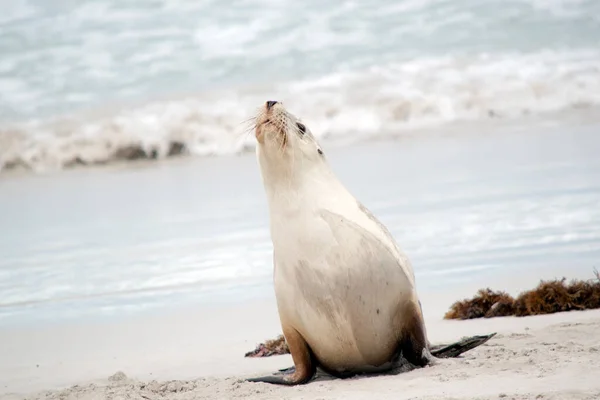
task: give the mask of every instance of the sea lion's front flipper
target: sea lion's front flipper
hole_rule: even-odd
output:
[[[291,386],[296,385],[296,383],[284,379],[284,376],[269,375],[271,376],[266,376],[246,379],[246,381],[251,382],[257,382],[274,384],[281,385],[286,385]]]
[[[297,385],[306,383],[312,379],[315,375],[317,366],[310,349],[308,345],[300,333],[290,326],[283,325],[283,332],[291,354],[294,363],[294,367],[283,370],[273,375],[247,379],[250,382],[261,382],[282,385]]]
[[[491,333],[493,334],[468,337],[454,343],[446,345],[441,345],[431,346],[430,353],[434,356],[438,358],[452,358],[457,357],[462,354],[470,350],[483,344],[497,334],[495,333]]]
[[[293,378],[296,371],[295,365],[287,368],[281,369],[276,372],[272,375],[254,378],[247,379],[248,382],[260,382],[273,384],[293,386],[305,382],[299,382]]]

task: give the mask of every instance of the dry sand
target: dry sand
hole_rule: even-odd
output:
[[[244,382],[242,378],[272,372],[276,368],[292,365],[289,355],[258,359],[243,359],[243,351],[254,347],[251,341],[233,342],[232,346],[219,347],[209,342],[203,351],[213,350],[197,365],[214,365],[215,373],[186,365],[187,372],[174,372],[180,376],[196,376],[188,380],[153,380],[140,364],[130,370],[113,371],[110,379],[107,374],[103,380],[89,381],[64,389],[36,391],[32,394],[0,394],[0,399],[163,399],[222,399],[239,398],[262,399],[469,399],[600,399],[600,310],[520,318],[513,317],[463,321],[428,321],[429,335],[434,343],[452,340],[468,334],[481,334],[495,331],[499,334],[486,344],[467,353],[462,358],[438,361],[437,365],[392,376],[362,377],[345,380],[321,379],[299,387],[279,387],[266,384]],[[11,383],[11,377],[17,379],[19,374],[5,363],[1,381],[7,388]],[[155,350],[158,358],[163,357],[167,366],[182,355],[171,354],[159,346]],[[53,372],[51,368],[46,372],[48,380],[59,382],[60,368]],[[84,369],[95,361],[83,355],[80,366]],[[33,388],[38,381],[30,380],[26,387]],[[90,348],[89,357],[94,357],[94,351]],[[261,328],[253,337],[264,333]],[[186,343],[177,343],[185,350]],[[224,367],[223,374],[216,373]]]

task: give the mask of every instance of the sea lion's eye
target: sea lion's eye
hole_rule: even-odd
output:
[[[306,129],[305,125],[299,122],[297,123],[297,127],[302,135],[304,135],[306,131]]]
[[[321,149],[317,149],[318,153],[321,155],[323,155],[323,151]]]

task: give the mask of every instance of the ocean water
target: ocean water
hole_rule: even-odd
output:
[[[413,262],[423,296],[454,284],[500,282],[499,276],[591,277],[600,257],[600,2],[593,0],[462,0],[298,2],[269,0],[232,1],[171,0],[121,1],[4,0],[0,20],[0,327],[21,323],[115,316],[206,302],[239,301],[272,294],[272,255],[264,197],[246,121],[265,100],[279,99],[310,125],[345,183],[392,231]],[[168,162],[124,162],[131,158],[163,159],[181,152],[194,156]],[[26,174],[9,173],[24,167]]]
[[[75,169],[48,176],[31,175],[0,180],[0,326],[47,321],[108,318],[202,304],[243,302],[272,297],[272,248],[269,235],[267,205],[255,157],[249,154],[171,162],[137,168]],[[600,268],[600,138],[597,124],[573,124],[569,130],[546,124],[537,127],[502,129],[482,135],[478,131],[439,137],[419,137],[393,142],[375,142],[325,150],[335,171],[352,192],[386,224],[413,263],[420,295],[427,304],[440,291],[454,288],[453,301],[484,285],[509,291],[530,289],[541,278],[593,278],[593,267]]]
[[[239,153],[254,147],[243,124],[267,98],[283,101],[312,125],[317,135],[344,143],[384,136],[394,136],[412,128],[437,126],[454,121],[504,119],[597,107],[600,102],[600,3],[595,0],[437,0],[302,2],[268,0],[241,0],[228,3],[205,0],[91,0],[78,2],[63,0],[4,0],[0,19],[0,170],[18,168],[45,171],[83,164],[108,163],[134,155],[160,159],[182,151],[199,156]]]

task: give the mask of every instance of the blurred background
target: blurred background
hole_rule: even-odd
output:
[[[424,292],[453,283],[489,284],[506,271],[530,271],[535,283],[542,273],[589,276],[600,254],[599,130],[600,110],[600,3],[596,0],[524,0],[278,1],[274,0],[218,1],[188,0],[2,0],[0,21],[0,325],[121,314],[203,302],[232,301],[271,295],[271,250],[266,205],[253,151],[254,139],[245,123],[266,100],[282,100],[322,141],[337,172],[355,194],[387,224],[411,259]]]

